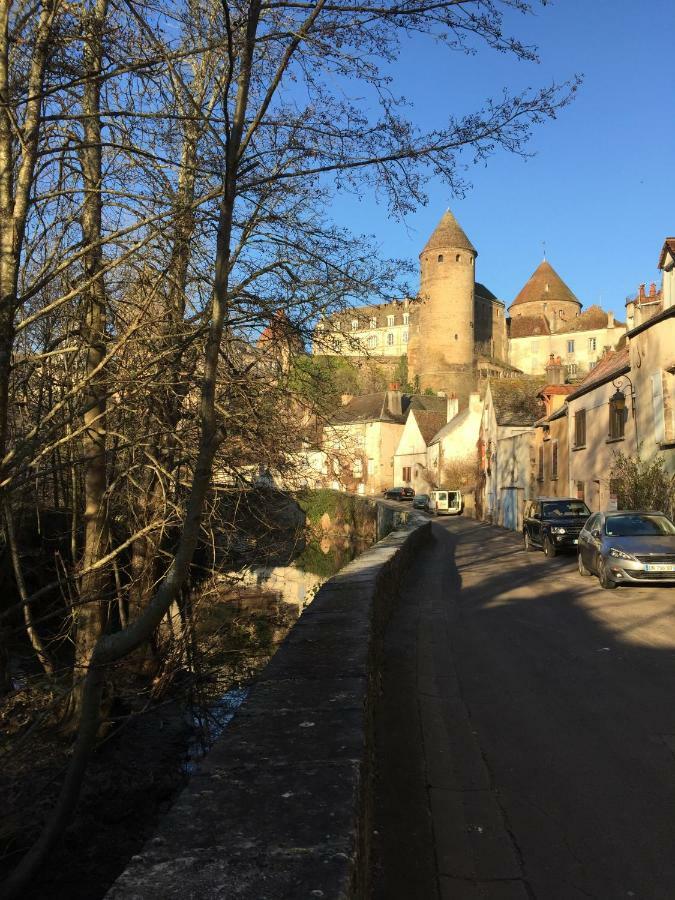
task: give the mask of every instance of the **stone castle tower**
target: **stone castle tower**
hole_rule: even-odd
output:
[[[418,385],[421,392],[429,388],[458,396],[461,408],[466,405],[466,399],[474,386],[474,299],[476,250],[450,211],[444,214],[420,255],[420,303],[416,324],[411,330],[408,348],[408,375],[411,382]]]

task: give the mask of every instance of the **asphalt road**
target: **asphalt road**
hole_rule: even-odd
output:
[[[573,900],[577,898],[674,900],[675,886],[675,587],[600,589],[596,579],[579,577],[574,556],[547,560],[542,553],[524,553],[519,535],[460,517],[433,524],[434,544],[423,550],[403,585],[401,602],[387,630],[383,690],[376,728],[377,778],[374,824],[374,897],[378,900]]]

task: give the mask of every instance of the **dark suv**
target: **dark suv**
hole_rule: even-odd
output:
[[[583,501],[575,498],[539,498],[526,503],[524,512],[523,533],[525,549],[529,551],[541,547],[547,557],[553,558],[561,550],[576,550],[580,533],[591,512]]]
[[[415,493],[413,489],[409,487],[394,487],[384,491],[384,497],[387,499],[391,499],[400,501],[403,500],[408,500],[412,501],[414,499]]]

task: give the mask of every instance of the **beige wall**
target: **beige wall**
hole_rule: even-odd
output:
[[[404,300],[380,305],[376,307],[366,307],[349,310],[317,325],[316,338],[313,345],[313,353],[328,355],[361,356],[366,355],[392,357],[404,355],[408,350],[408,339],[412,320],[414,316],[410,301]]]
[[[570,491],[569,462],[569,433],[567,416],[562,416],[547,423],[548,431],[541,425],[537,427],[533,448],[535,463],[536,496],[544,496],[561,497],[576,496],[576,491]],[[557,477],[553,478],[553,466],[554,446],[557,446]],[[540,468],[540,460],[544,465]]]
[[[535,375],[544,374],[550,355],[559,356],[566,367],[577,365],[576,375],[585,374],[601,357],[606,346],[614,349],[626,329],[618,326],[611,328],[604,328],[575,332],[563,332],[555,334],[513,338],[509,340],[509,363],[526,374]],[[571,353],[567,347],[570,341],[574,341],[574,348]],[[569,376],[574,377],[575,373],[572,369]],[[595,348],[591,344],[592,338],[595,342]]]
[[[413,410],[408,416],[396,450],[394,461],[394,485],[399,486],[411,486],[419,493],[427,492],[430,486],[427,468],[427,448],[426,443],[420,431]],[[411,469],[411,479],[403,479],[403,469],[408,467]]]
[[[640,333],[630,338],[629,348],[631,364],[630,376],[635,392],[638,431],[641,457],[651,459],[658,453],[662,453],[669,471],[675,473],[675,315],[647,328]],[[630,388],[624,378],[619,384],[629,398]]]
[[[329,484],[337,489],[345,489],[370,495],[382,493],[385,489],[393,486],[394,454],[404,426],[400,424],[381,422],[367,422],[327,426],[324,430],[323,448],[328,456]]]
[[[610,441],[608,437],[609,427],[609,399],[616,391],[616,387],[610,381],[576,399],[568,400],[568,433],[570,465],[569,486],[570,495],[576,496],[576,482],[583,482],[585,501],[592,511],[604,510],[608,507],[610,495],[610,475],[616,452],[621,451],[628,456],[636,453],[635,421],[629,408],[626,415],[624,440]],[[574,447],[575,425],[575,414],[582,409],[586,409],[586,445],[580,448]]]

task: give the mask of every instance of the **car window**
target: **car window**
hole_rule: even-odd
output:
[[[653,535],[675,535],[675,526],[666,516],[637,514],[626,514],[606,517],[605,529],[607,536],[630,536]]]
[[[440,500],[447,500],[447,492],[438,492],[437,495],[437,499]]]
[[[544,502],[544,516],[553,518],[572,517],[582,517],[586,518],[590,515],[590,511],[584,502],[579,500],[560,500],[558,501]]]

